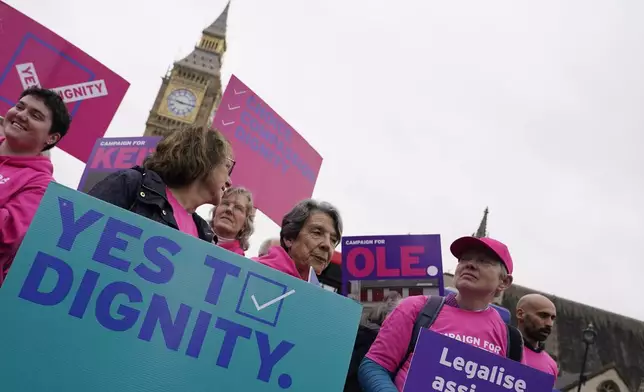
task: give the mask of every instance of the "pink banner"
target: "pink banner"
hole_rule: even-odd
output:
[[[229,82],[215,116],[213,126],[222,132],[232,144],[237,162],[232,177],[233,184],[243,186],[252,191],[256,207],[280,226],[285,213],[301,200],[311,198],[323,158],[283,119],[265,102],[247,86],[233,75]]]
[[[73,117],[72,125],[67,135],[57,146],[84,162],[87,161],[96,140],[104,135],[129,86],[127,81],[70,43],[38,23],[4,3],[0,1],[0,112],[3,116],[16,102],[21,92],[28,87],[35,86],[56,90],[67,104],[68,109]]]

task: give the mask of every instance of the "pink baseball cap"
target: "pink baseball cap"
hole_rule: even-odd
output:
[[[462,237],[456,240],[451,244],[450,249],[451,252],[457,259],[466,251],[477,248],[485,248],[493,252],[503,263],[506,267],[510,276],[513,272],[513,261],[507,246],[501,242],[487,237],[479,238],[468,236]]]

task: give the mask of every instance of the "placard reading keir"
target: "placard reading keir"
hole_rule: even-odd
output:
[[[130,392],[211,391],[215,384],[217,390],[322,392],[342,389],[361,312],[360,306],[352,301],[190,236],[58,184],[51,183],[0,292],[0,307],[8,323],[0,323],[0,335],[4,338],[0,358],[3,391],[57,391]],[[325,362],[325,377],[318,380],[319,368],[311,365],[312,360]]]
[[[93,149],[78,186],[78,190],[87,193],[98,183],[112,173],[122,169],[128,169],[137,165],[142,165],[144,159],[154,151],[161,137],[128,137],[124,138],[100,138],[96,140]]]
[[[554,381],[553,376],[536,370],[501,356],[442,335],[429,330],[422,330],[419,337],[406,381],[403,390],[405,392],[424,392],[429,391],[450,392],[550,392]]]

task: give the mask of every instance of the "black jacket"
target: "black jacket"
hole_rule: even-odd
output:
[[[361,392],[362,390],[358,381],[358,370],[362,360],[368,352],[371,346],[374,342],[379,332],[380,326],[372,323],[361,324],[360,324],[358,329],[350,363],[348,370],[344,388],[344,392]]]
[[[167,199],[166,186],[156,172],[137,166],[112,173],[93,187],[88,194],[96,198],[128,210],[157,222],[178,230],[177,222],[174,217],[172,207]],[[200,238],[208,242],[216,242],[216,238],[208,223],[196,213],[192,214]]]

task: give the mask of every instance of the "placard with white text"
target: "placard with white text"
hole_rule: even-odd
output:
[[[406,392],[551,392],[554,379],[552,375],[544,373],[501,356],[429,330],[424,328],[420,333],[403,391]]]

